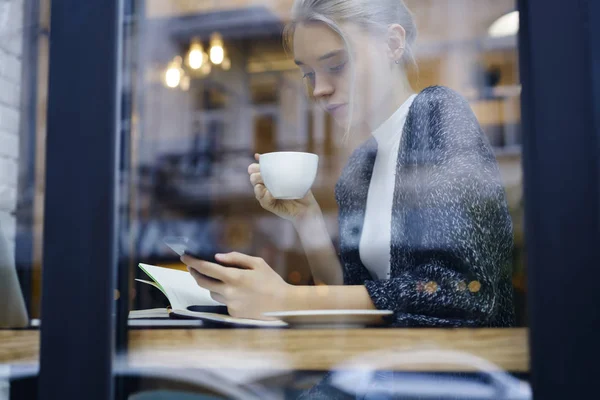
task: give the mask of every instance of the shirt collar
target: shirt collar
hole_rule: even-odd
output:
[[[391,116],[376,129],[372,134],[377,141],[380,150],[382,149],[382,145],[387,145],[392,143],[397,138],[401,137],[404,124],[412,104],[417,95],[413,94],[396,110],[392,116]]]

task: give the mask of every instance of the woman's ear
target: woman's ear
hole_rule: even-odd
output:
[[[387,51],[391,61],[395,62],[399,62],[404,54],[406,46],[406,31],[401,25],[397,24],[393,24],[389,26],[387,34]]]

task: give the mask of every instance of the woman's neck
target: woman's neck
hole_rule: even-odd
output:
[[[373,109],[373,111],[369,117],[367,123],[370,132],[374,132],[377,128],[387,120],[407,101],[409,97],[413,95],[414,91],[404,73],[399,73],[391,86],[391,88],[387,95],[383,97]]]

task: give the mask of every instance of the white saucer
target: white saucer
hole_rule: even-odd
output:
[[[287,323],[293,327],[320,328],[360,328],[370,325],[381,325],[385,323],[383,317],[392,315],[394,312],[387,310],[301,310],[297,311],[285,311],[264,313],[265,317],[277,318]]]

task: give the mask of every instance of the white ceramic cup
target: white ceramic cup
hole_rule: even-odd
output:
[[[315,180],[317,173],[319,157],[315,154],[298,152],[275,152],[260,155],[259,161],[261,174],[266,187],[269,191],[276,199],[289,200],[301,199],[305,197]]]

